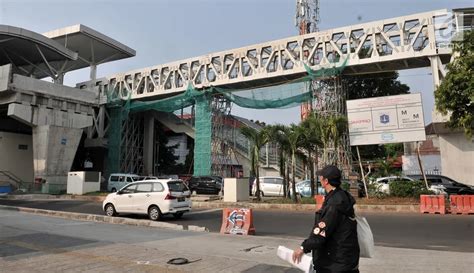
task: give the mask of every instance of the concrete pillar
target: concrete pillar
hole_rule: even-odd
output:
[[[430,61],[430,64],[432,72],[434,88],[435,91],[440,84],[439,69],[439,64],[437,58],[439,57],[435,56],[431,56],[429,57]]]
[[[144,160],[144,173],[147,175],[154,175],[154,134],[155,129],[154,127],[155,121],[154,116],[145,114],[144,119],[144,144],[143,142],[144,148],[143,152]]]
[[[90,80],[96,80],[97,74],[97,65],[95,64],[91,64],[90,67]]]
[[[67,181],[67,174],[70,170],[84,129],[71,128],[49,125],[33,126],[33,157],[34,173],[35,177],[44,179],[46,183],[43,187],[43,192],[56,193],[66,189]]]

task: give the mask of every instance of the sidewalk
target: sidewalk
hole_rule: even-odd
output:
[[[291,211],[315,211],[315,204],[288,204],[266,203],[240,202],[232,203],[201,196],[192,196],[193,208],[201,208],[205,209],[233,207],[242,207],[256,209],[267,209]],[[25,194],[23,195],[12,195],[0,196],[0,198],[15,200],[75,200],[97,202],[102,202],[105,198],[105,196],[90,196],[68,195],[29,194]],[[355,206],[356,211],[361,212],[393,212],[416,213],[420,213],[419,205],[356,205]]]
[[[167,230],[158,228],[140,227],[76,221],[5,210],[0,209],[2,231],[0,239],[6,246],[10,245],[9,251],[16,251],[10,246],[38,251],[41,255],[21,254],[14,256],[0,256],[0,272],[178,272],[270,272],[274,273],[285,272],[298,272],[276,256],[276,249],[280,244],[294,249],[299,246],[301,240],[256,236],[238,236],[214,234],[199,232]],[[474,266],[474,253],[468,253],[406,249],[377,246],[375,259],[360,259],[360,270],[365,273],[394,272],[448,272],[471,273]],[[42,244],[49,240],[34,240],[47,233],[50,238],[60,237],[62,242],[76,242],[85,241],[85,245],[66,248],[51,247]],[[182,257],[195,262],[185,265],[166,265],[167,260]],[[50,239],[49,242],[57,242]]]

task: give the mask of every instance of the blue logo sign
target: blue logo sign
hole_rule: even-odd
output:
[[[382,124],[386,124],[390,122],[390,120],[389,115],[385,114],[381,114],[383,115],[380,115],[380,121]]]
[[[386,141],[390,141],[394,139],[394,135],[390,133],[383,133],[381,136],[382,140]]]
[[[67,143],[67,139],[66,138],[62,138],[61,140],[61,144],[64,145],[68,144]]]

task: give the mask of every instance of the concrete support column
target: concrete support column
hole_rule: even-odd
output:
[[[96,80],[97,74],[97,65],[95,64],[91,64],[90,69],[90,80]]]
[[[429,59],[432,72],[433,80],[433,85],[434,87],[433,92],[437,89],[441,82],[444,78],[446,76],[446,72],[440,59],[439,56],[430,56]],[[445,116],[438,112],[436,108],[435,107],[432,111],[432,118],[433,122],[444,122],[448,120],[449,120],[449,115]]]
[[[439,70],[438,57],[436,56],[431,56],[430,58],[429,56],[432,73],[433,79],[434,89],[435,91],[440,84]]]
[[[41,126],[34,126],[32,138],[33,142],[33,157],[34,173],[35,177],[44,179],[46,183],[43,187],[43,191],[50,193],[56,193],[66,189],[67,181],[67,174],[70,170],[84,129],[71,128],[49,125],[43,125]]]
[[[154,175],[154,134],[155,129],[154,127],[155,121],[154,116],[150,115],[145,115],[144,118],[144,141],[143,143],[144,147],[143,151],[144,161],[144,171],[146,175]]]

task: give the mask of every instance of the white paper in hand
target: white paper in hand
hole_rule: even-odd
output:
[[[304,272],[307,273],[312,272],[312,257],[311,257],[307,255],[303,255],[300,263],[296,264],[292,261],[293,250],[290,249],[283,246],[279,246],[277,250],[277,256],[283,260],[284,260],[288,262],[295,267],[300,269]]]

